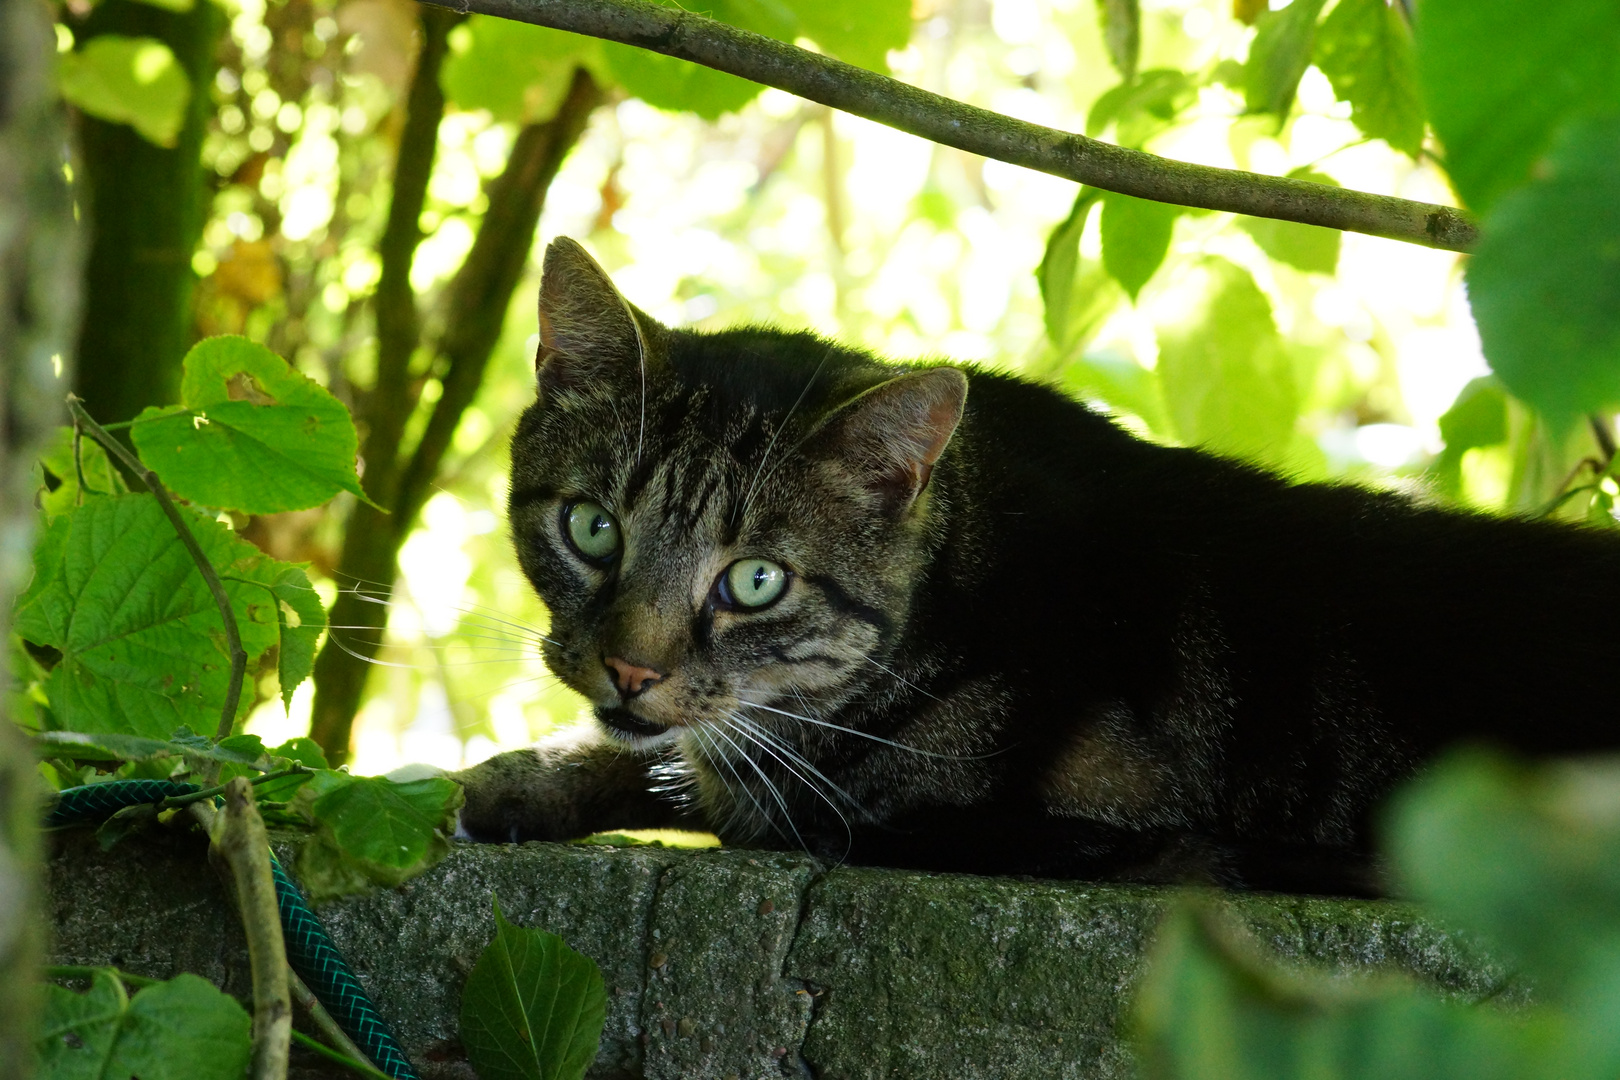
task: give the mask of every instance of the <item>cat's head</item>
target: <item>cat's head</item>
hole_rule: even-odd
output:
[[[513,440],[510,520],[519,561],[553,615],[544,655],[553,672],[590,701],[609,732],[631,742],[656,741],[684,732],[720,755],[738,716],[780,731],[776,710],[814,717],[846,702],[884,674],[884,659],[905,623],[919,576],[938,541],[942,496],[929,481],[961,419],[968,381],[951,367],[894,368],[808,334],[754,329],[705,334],[666,328],[629,304],[580,245],[560,238],[547,249],[540,298],[541,343],[537,357],[538,401],[525,412]]]

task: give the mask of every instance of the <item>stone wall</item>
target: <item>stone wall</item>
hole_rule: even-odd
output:
[[[592,1077],[703,1078],[1108,1078],[1130,1074],[1120,1023],[1145,949],[1171,894],[1150,888],[822,867],[807,858],[777,853],[529,844],[518,846],[461,846],[437,868],[397,889],[325,906],[318,912],[426,1079],[472,1077],[456,1040],[460,983],[493,932],[492,895],[511,922],[553,930],[600,965],[608,988],[607,1024]],[[104,855],[83,835],[65,838],[51,866],[58,963],[115,964],[152,977],[193,970],[245,997],[247,955],[216,878],[203,863],[200,842],[183,836],[131,841]],[[1508,978],[1465,940],[1431,926],[1401,904],[1233,894],[1218,900],[1280,955],[1341,970],[1400,970],[1468,997],[1500,994]]]

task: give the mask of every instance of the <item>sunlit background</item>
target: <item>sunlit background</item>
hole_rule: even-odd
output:
[[[768,90],[742,111],[711,123],[628,99],[599,111],[549,193],[533,252],[560,234],[584,240],[632,301],[666,323],[717,328],[751,320],[812,329],[894,357],[947,356],[1082,386],[1046,337],[1036,272],[1050,231],[1070,213],[1074,184],[986,161]],[[378,176],[391,165],[386,126],[410,71],[414,6],[401,0],[356,0],[322,9],[299,44],[310,63],[285,98],[267,73],[280,6],[241,0],[231,23],[235,50],[213,89],[222,106],[205,154],[223,180],[195,267],[203,279],[203,330],[244,332],[268,343],[319,381],[364,380],[372,344],[360,304],[377,282]],[[1441,444],[1437,422],[1468,381],[1486,372],[1454,254],[1346,234],[1334,275],[1304,273],[1267,257],[1229,214],[1179,216],[1169,259],[1133,303],[1110,281],[1082,358],[1113,371],[1156,368],[1162,338],[1186,322],[1214,254],[1247,269],[1268,299],[1301,385],[1295,439],[1276,460],[1301,477],[1344,477],[1416,488]],[[468,764],[577,720],[581,702],[546,675],[533,644],[547,618],[514,564],[503,520],[507,431],[531,398],[536,326],[531,279],[514,306],[484,389],[457,431],[453,461],[404,548],[385,650],[355,727],[353,769],[367,775],[419,760],[447,768]],[[900,78],[962,100],[1054,127],[1083,131],[1092,102],[1120,80],[1105,54],[1094,0],[918,0],[912,44],[889,58]],[[1214,83],[1146,148],[1187,161],[1280,174],[1307,165],[1349,187],[1445,204],[1454,201],[1438,168],[1361,137],[1324,75],[1307,70],[1293,120],[1244,116],[1240,94]],[[453,112],[445,119],[412,284],[430,298],[470,248],[485,181],[501,169],[515,130],[482,112]],[[1244,57],[1253,31],[1231,17],[1230,0],[1143,0],[1142,66],[1202,70]],[[1487,507],[1510,500],[1507,448],[1471,449],[1462,462],[1462,499]],[[286,553],[329,568],[335,525],[316,511],[271,524]],[[308,731],[311,689],[306,682],[286,714],[271,689],[247,726],[271,744]],[[1173,438],[1124,403],[1087,391],[1142,435]],[[1096,265],[1102,245],[1094,213],[1081,242],[1082,265]],[[318,576],[328,601],[337,585]]]

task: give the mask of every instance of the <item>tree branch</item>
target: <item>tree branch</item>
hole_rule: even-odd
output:
[[[477,12],[619,42],[724,71],[939,143],[1107,190],[1162,202],[1278,219],[1362,233],[1454,251],[1469,251],[1477,241],[1477,225],[1457,209],[1291,179],[1180,162],[1019,120],[949,99],[840,61],[684,11],[635,0],[423,0],[462,12]]]

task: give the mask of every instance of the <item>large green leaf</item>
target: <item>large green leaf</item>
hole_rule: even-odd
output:
[[[1421,83],[1434,129],[1444,145],[1447,168],[1459,196],[1478,213],[1488,212],[1502,194],[1526,181],[1562,122],[1574,112],[1620,106],[1620,4],[1613,0],[1563,0],[1539,4],[1516,0],[1425,0],[1418,7],[1415,25]]]
[[[1300,402],[1293,367],[1274,322],[1269,301],[1246,271],[1222,259],[1209,259],[1200,267],[1203,288],[1181,323],[1160,331],[1160,355],[1156,369],[1174,431],[1181,440],[1219,452],[1283,466],[1288,459]]]
[[[357,436],[347,409],[333,396],[264,347],[238,336],[219,336],[199,342],[185,356],[181,405],[162,409],[149,407],[138,416],[131,434],[144,462],[175,492],[195,503],[249,513],[271,513],[319,506],[342,490],[366,498],[355,471]]]
[[[1281,121],[1286,119],[1292,107],[1298,84],[1310,62],[1317,20],[1326,0],[1294,0],[1282,10],[1261,12],[1256,24],[1257,31],[1244,66],[1244,92],[1248,113],[1273,113]]]
[[[124,733],[164,739],[179,726],[213,731],[228,687],[229,659],[218,608],[200,573],[155,499],[145,493],[95,497],[52,520],[34,553],[34,579],[19,601],[14,628],[27,640],[62,652],[45,683],[54,725],[67,731]],[[310,649],[325,620],[312,616],[297,628],[283,630],[275,588],[298,580],[307,589],[302,570],[267,556],[217,522],[183,510],[192,533],[222,578],[252,670],[254,662],[285,637],[289,649]],[[242,711],[251,704],[251,694],[243,694]]]
[[[1338,230],[1276,219],[1244,216],[1237,219],[1238,225],[1248,233],[1269,257],[1304,271],[1332,275],[1336,271],[1342,236]],[[1335,187],[1341,186],[1331,176],[1308,169],[1298,169],[1289,173],[1290,177]]]
[[[1425,122],[1410,28],[1403,15],[1385,0],[1341,0],[1317,30],[1314,59],[1318,66],[1329,79],[1338,98],[1351,104],[1353,122],[1367,137],[1379,139],[1415,158],[1421,149]]]
[[[395,886],[431,866],[449,853],[449,842],[463,798],[459,784],[441,777],[398,783],[382,778],[352,777],[345,773],[321,772],[301,788],[293,803],[315,829],[315,835],[299,852],[300,879],[315,901],[369,891],[374,885]]]
[[[1444,447],[1430,468],[1433,485],[1444,494],[1456,495],[1461,487],[1461,463],[1466,452],[1471,449],[1498,445],[1506,441],[1509,435],[1507,397],[1499,379],[1488,375],[1469,380],[1438,423]]]
[[[105,34],[92,37],[81,49],[60,55],[58,78],[63,97],[89,115],[112,122],[130,124],[144,138],[160,146],[173,147],[182,125],[191,90],[187,75],[168,46],[158,39]]]
[[[79,441],[79,460],[76,467],[74,456],[74,430],[70,427],[58,427],[40,457],[40,463],[47,476],[39,477],[43,482],[39,497],[39,503],[47,519],[71,509],[81,501],[78,477],[81,469],[87,486],[85,494],[117,494],[128,490],[119,472],[112,464],[105,450],[90,436],[82,436]],[[58,485],[53,489],[49,486],[53,479]]]
[[[911,0],[784,0],[799,19],[799,34],[811,38],[825,52],[848,62],[882,73],[888,72],[886,53],[905,48],[911,38]]]
[[[1469,296],[1487,359],[1508,389],[1556,422],[1620,404],[1620,167],[1620,117],[1571,121],[1541,164],[1532,183],[1503,197],[1485,222],[1481,244],[1468,269]]]
[[[1393,978],[1353,981],[1279,969],[1263,961],[1254,943],[1208,913],[1182,910],[1172,914],[1161,928],[1133,1014],[1140,1073],[1148,1080],[1570,1080],[1602,1075],[1580,1052],[1583,1044],[1565,1016],[1544,1009],[1518,1014],[1441,999]]]
[[[166,982],[143,988],[130,999],[117,979],[109,972],[96,972],[88,993],[78,994],[57,986],[46,987],[45,1012],[37,1042],[40,1080],[165,1080],[242,1080],[251,1057],[250,1018],[236,1001],[196,975],[182,974]]]
[[[1070,341],[1075,303],[1075,291],[1079,262],[1079,244],[1091,209],[1099,200],[1101,191],[1083,186],[1077,193],[1075,201],[1067,218],[1056,226],[1049,236],[1042,260],[1037,270],[1037,280],[1044,304],[1044,322],[1048,338],[1055,345],[1062,347]]]
[[[1181,210],[1179,206],[1108,192],[1103,195],[1101,218],[1102,256],[1105,267],[1131,298],[1134,303],[1142,288],[1158,269],[1168,252],[1175,221]]]
[[[598,75],[606,69],[599,40],[561,31],[474,13],[452,43],[456,47],[442,69],[441,80],[446,96],[463,110],[488,109],[497,121],[521,124],[543,122],[551,118],[566,95],[576,66],[582,64]]]
[[[495,903],[496,934],[470,972],[462,993],[461,1038],[469,1059],[482,1080],[579,1080],[595,1059],[605,1018],[606,996],[601,972],[591,959],[573,951],[556,934],[514,926],[505,919]]]

